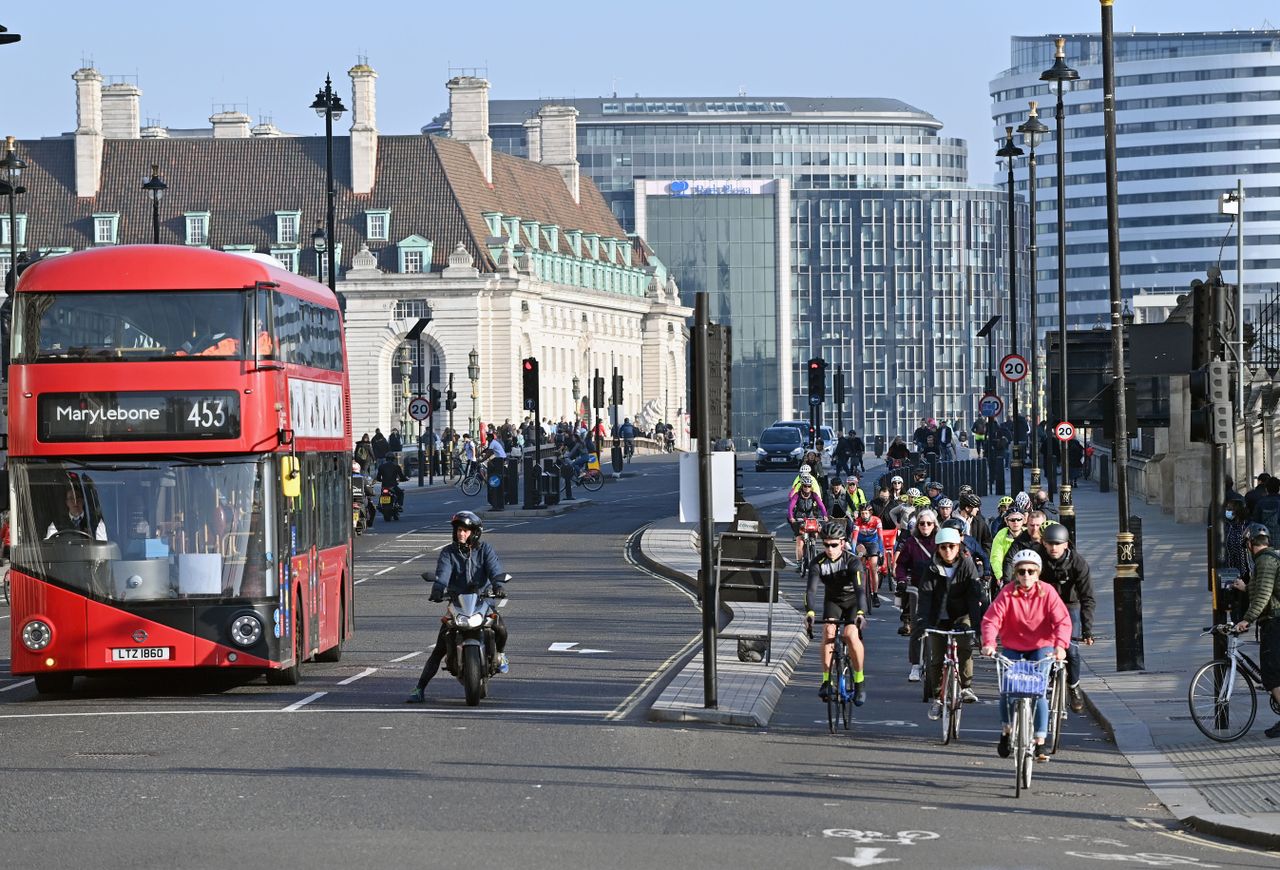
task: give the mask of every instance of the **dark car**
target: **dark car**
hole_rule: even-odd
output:
[[[772,468],[800,468],[804,451],[800,430],[790,426],[775,426],[764,430],[760,437],[756,454],[756,471],[762,471]]]

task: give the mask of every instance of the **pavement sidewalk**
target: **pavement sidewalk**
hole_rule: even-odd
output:
[[[1210,595],[1206,588],[1205,535],[1202,526],[1179,524],[1155,506],[1131,499],[1130,513],[1142,517],[1144,566],[1143,607],[1144,671],[1117,672],[1115,656],[1115,615],[1113,589],[1118,511],[1116,493],[1100,493],[1096,482],[1082,481],[1075,493],[1078,547],[1091,566],[1097,604],[1094,621],[1095,646],[1080,648],[1086,666],[1081,683],[1090,707],[1148,786],[1179,820],[1197,830],[1271,848],[1280,847],[1280,740],[1270,740],[1262,733],[1274,720],[1266,696],[1259,696],[1258,717],[1249,733],[1235,743],[1218,744],[1203,736],[1190,719],[1186,691],[1195,669],[1213,657],[1211,639],[1197,636],[1212,621]],[[1248,652],[1256,659],[1256,645]]]

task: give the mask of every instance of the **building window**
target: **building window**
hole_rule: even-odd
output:
[[[421,273],[423,270],[422,251],[417,248],[412,250],[406,250],[403,255],[402,266],[401,273]]]
[[[328,281],[328,252],[317,254],[316,261],[316,280],[323,283]],[[340,267],[342,256],[342,245],[338,244],[334,250],[334,260],[336,268],[340,271]]]
[[[271,252],[273,257],[280,263],[281,267],[291,272],[298,273],[298,250],[290,248],[273,248]]]
[[[9,217],[7,213],[0,216],[0,244],[6,245],[10,245],[10,236]],[[17,232],[17,243],[20,247],[25,245],[26,214],[16,214]]]
[[[371,210],[366,212],[366,239],[376,241],[386,241],[389,237],[389,210]]]
[[[300,220],[300,211],[277,211],[276,215],[277,225],[277,245],[297,245]]]
[[[186,228],[186,245],[203,246],[208,244],[209,212],[184,213]]]
[[[412,274],[430,271],[433,251],[433,242],[416,235],[412,235],[397,243],[398,263],[398,272],[402,274]]]
[[[95,245],[110,245],[117,243],[117,230],[119,214],[113,213],[96,213],[92,215],[93,223],[93,241]]]

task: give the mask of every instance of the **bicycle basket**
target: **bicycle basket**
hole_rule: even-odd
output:
[[[1000,687],[1001,694],[1017,697],[1040,697],[1045,695],[1047,684],[1047,676],[1035,661],[1017,660],[1002,671]]]
[[[805,518],[803,525],[803,531],[807,534],[818,534],[820,527],[819,520],[815,518]]]

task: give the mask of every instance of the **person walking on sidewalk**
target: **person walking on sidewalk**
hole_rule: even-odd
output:
[[[1271,533],[1263,524],[1253,523],[1246,530],[1245,537],[1254,559],[1255,572],[1249,586],[1249,606],[1243,618],[1233,629],[1240,633],[1246,632],[1255,622],[1259,625],[1260,639],[1259,661],[1263,686],[1275,701],[1280,701],[1280,618],[1280,583],[1276,582],[1280,570],[1280,553],[1271,547]],[[1264,731],[1268,738],[1280,738],[1280,720]]]

